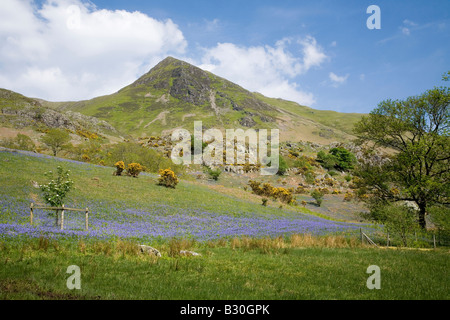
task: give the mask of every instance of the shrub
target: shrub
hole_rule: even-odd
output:
[[[20,133],[14,138],[5,139],[2,143],[3,146],[7,148],[14,149],[29,151],[34,151],[36,148],[35,144],[29,136]]]
[[[141,172],[143,171],[143,167],[138,163],[130,163],[129,165],[128,163],[127,173],[131,176],[137,178],[140,173]]]
[[[281,187],[279,188],[273,188],[272,195],[275,199],[279,199],[280,201],[284,203],[291,204],[294,202],[293,191],[293,189],[286,189]]]
[[[334,186],[335,184],[335,180],[331,178],[325,178],[323,182],[327,185],[330,186]]]
[[[353,194],[350,192],[346,192],[346,194],[344,196],[344,201],[351,201],[353,198]]]
[[[175,188],[179,181],[175,173],[169,168],[170,169],[161,169],[159,172],[160,176],[158,179],[158,184],[170,188]]]
[[[266,196],[268,197],[273,196],[274,192],[274,187],[269,183],[264,183],[262,186],[261,191],[261,195]]]
[[[270,183],[264,183],[261,188],[261,183],[256,181],[250,180],[248,184],[251,187],[254,194],[265,197],[271,197],[285,203],[290,204],[294,203],[294,196],[293,198],[294,189],[292,188],[287,189],[282,187],[277,188],[272,186]]]
[[[262,198],[262,204],[263,206],[267,206],[268,200],[267,198]]]
[[[279,175],[281,176],[285,174],[289,168],[286,162],[282,156],[280,154],[279,159],[279,165],[277,173],[277,175]]]
[[[249,180],[248,184],[251,188],[254,194],[259,195],[261,195],[261,191],[260,182],[258,182],[253,180]]]
[[[295,191],[296,194],[306,194],[308,193],[306,188],[303,186],[298,186],[296,190]]]
[[[119,161],[115,163],[116,170],[115,175],[117,176],[121,176],[122,173],[125,168],[125,165],[123,161]]]
[[[210,178],[216,181],[218,180],[220,175],[223,172],[219,169],[221,168],[213,169],[209,168],[211,167],[205,167],[206,174],[207,173],[210,177]]]
[[[311,196],[315,199],[318,206],[320,207],[322,203],[324,194],[319,190],[317,189],[315,189],[311,192]]]

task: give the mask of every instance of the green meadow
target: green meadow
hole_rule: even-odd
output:
[[[135,235],[132,230],[128,237],[113,234],[134,225],[160,218],[177,219],[184,215],[193,219],[202,218],[198,223],[210,228],[204,221],[225,218],[239,221],[267,221],[278,223],[276,219],[302,218],[299,223],[334,223],[332,218],[299,206],[285,206],[281,208],[275,202],[265,208],[258,197],[228,181],[228,188],[200,183],[192,178],[182,179],[175,190],[157,186],[157,174],[142,174],[137,178],[112,176],[114,169],[44,156],[37,154],[31,156],[17,152],[0,152],[0,198],[2,206],[0,225],[3,231],[0,240],[0,299],[104,299],[225,300],[376,299],[449,299],[448,267],[449,253],[447,248],[427,249],[374,248],[360,242],[355,231],[360,226],[368,230],[372,227],[365,224],[342,223],[354,231],[328,232],[315,233],[310,231],[269,236],[262,233],[252,236],[235,233],[224,237],[209,238],[175,236],[182,230],[178,226],[174,236],[152,238]],[[45,183],[44,173],[55,169],[59,164],[70,171],[75,187],[68,196],[68,202],[77,207],[93,206],[90,218],[90,234],[75,226],[75,233],[71,233],[70,221],[75,220],[74,215],[67,215],[68,233],[57,233],[57,227],[29,227],[29,203],[42,201],[39,191],[32,182]],[[68,290],[67,284],[67,268],[72,265],[79,266],[81,271],[81,289]],[[366,271],[372,264],[380,267],[381,288],[371,290],[366,286],[370,274]],[[141,253],[137,244],[143,243],[158,248],[161,257]],[[109,237],[98,236],[119,220],[123,222]],[[183,256],[181,250],[193,251],[201,255]],[[249,233],[260,225],[246,225]],[[166,206],[163,212],[158,209],[157,204]],[[42,211],[39,216],[45,222],[45,215]]]

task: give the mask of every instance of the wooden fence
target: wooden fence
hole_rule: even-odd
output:
[[[61,218],[60,227],[62,231],[64,228],[64,215],[65,211],[84,212],[85,212],[85,229],[87,232],[88,228],[88,222],[89,210],[88,208],[84,209],[68,208],[66,208],[63,204],[62,207],[54,207],[40,206],[36,206],[35,207],[33,203],[31,203],[30,208],[30,224],[33,225],[33,211],[34,209],[47,210],[55,210],[57,215],[58,215],[59,211],[61,212]]]

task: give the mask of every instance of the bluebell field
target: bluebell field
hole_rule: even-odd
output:
[[[193,209],[176,208],[168,205],[156,204],[144,210],[126,208],[116,204],[89,203],[89,231],[84,231],[85,217],[84,212],[65,212],[64,230],[60,230],[55,224],[55,217],[51,216],[49,211],[39,210],[34,210],[33,225],[30,225],[30,202],[2,195],[0,199],[0,234],[4,236],[27,235],[31,237],[45,236],[55,238],[77,236],[90,237],[100,239],[109,239],[113,238],[151,240],[161,238],[165,239],[174,237],[194,239],[198,241],[204,241],[246,236],[259,238],[293,234],[310,233],[316,235],[321,235],[337,233],[350,233],[359,230],[360,226],[349,223],[334,222],[305,214],[294,213],[285,215],[281,217],[265,217],[245,213],[241,216],[237,217]],[[74,207],[69,203],[66,207]]]
[[[7,191],[0,188],[0,238],[22,236],[37,238],[43,236],[53,238],[67,238],[78,237],[100,239],[137,239],[141,241],[152,241],[156,239],[184,238],[199,241],[205,241],[245,236],[257,238],[284,236],[295,234],[309,233],[314,235],[337,234],[355,234],[359,232],[360,224],[337,222],[285,209],[282,215],[266,215],[258,213],[257,210],[228,213],[225,208],[209,209],[176,207],[162,202],[156,203],[147,202],[144,207],[134,208],[130,206],[130,202],[117,200],[113,202],[103,202],[84,199],[75,203],[67,202],[65,207],[84,208],[89,207],[89,230],[85,231],[85,216],[83,212],[77,212],[65,211],[64,230],[55,225],[55,220],[50,211],[34,210],[33,225],[30,225],[30,204],[32,200],[27,198],[29,193],[24,189],[24,197],[12,197]],[[21,152],[19,157],[26,155],[36,157],[45,162],[49,158],[61,161],[65,161],[75,165],[82,164],[88,171],[90,165],[74,161]]]

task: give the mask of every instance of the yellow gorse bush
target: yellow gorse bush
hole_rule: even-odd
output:
[[[115,166],[116,168],[124,170],[125,169],[125,165],[123,161],[119,161],[115,163]]]
[[[128,163],[127,172],[128,174],[133,177],[137,177],[140,173],[141,172],[143,171],[143,167],[138,163],[130,163],[129,165]]]
[[[174,171],[173,172],[170,168],[168,169],[160,169],[159,172],[160,176],[158,179],[158,184],[167,187],[171,188],[175,188],[175,187],[178,183],[179,182],[177,177]]]
[[[125,163],[123,161],[119,161],[115,163],[116,170],[115,175],[120,176],[125,168]]]
[[[290,204],[294,202],[294,196],[293,198],[294,189],[292,188],[287,189],[282,187],[274,187],[269,183],[264,183],[261,187],[261,183],[256,181],[250,180],[249,185],[252,189],[253,192],[257,195],[268,197],[272,197],[272,198],[280,200],[282,202]]]

